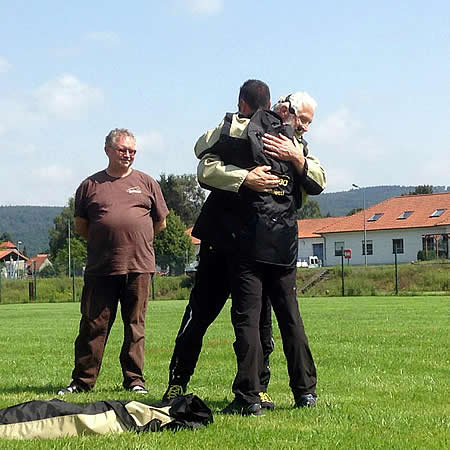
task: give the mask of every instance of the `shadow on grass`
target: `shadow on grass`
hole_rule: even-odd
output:
[[[0,392],[3,394],[19,394],[24,393],[45,394],[52,394],[56,396],[57,391],[62,388],[62,384],[60,385],[47,384],[43,386],[12,386],[6,387],[0,386]]]
[[[234,398],[230,395],[229,399],[225,398],[222,401],[218,400],[212,400],[209,398],[201,398],[206,404],[213,412],[215,414],[217,414],[229,404]],[[275,411],[284,411],[301,410],[305,411],[317,408],[294,408],[294,403],[292,400],[292,404],[288,405],[278,406],[276,403]],[[322,407],[332,408],[334,407],[327,402],[323,401],[318,404]],[[266,410],[267,413],[270,413],[271,411]]]
[[[57,392],[66,386],[63,382],[60,384],[48,384],[41,386],[25,386],[21,385],[11,386],[0,386],[0,392],[3,394],[22,394],[51,395],[66,401],[71,401],[82,396],[83,400],[90,397],[95,397],[97,402],[98,397],[103,397],[108,400],[136,400],[146,404],[155,403],[161,399],[159,398],[153,398],[153,396],[136,394],[125,390],[121,387],[110,389],[97,389],[87,392],[72,394],[67,394],[63,396],[58,396]]]

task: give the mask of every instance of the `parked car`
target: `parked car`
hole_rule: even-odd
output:
[[[322,261],[316,256],[310,256],[309,255],[308,260],[301,260],[297,261],[297,267],[308,268],[317,267],[321,267],[322,265]]]
[[[193,278],[195,278],[195,276],[199,262],[198,259],[186,266],[185,267],[185,274],[190,277]]]

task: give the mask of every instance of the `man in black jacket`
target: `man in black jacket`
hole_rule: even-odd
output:
[[[203,339],[207,329],[223,308],[231,292],[231,270],[235,254],[235,248],[232,227],[228,226],[228,218],[236,218],[236,193],[215,189],[208,197],[191,234],[201,240],[199,255],[200,259],[193,288],[176,338],[175,345],[169,368],[169,384],[162,400],[166,402],[186,392],[187,386],[194,371],[201,351]],[[260,329],[259,333],[264,356],[264,366],[260,378],[261,390],[258,394],[260,401],[264,408],[273,409],[275,404],[266,392],[270,377],[269,356],[273,350],[273,346],[270,303],[265,299],[261,312]],[[236,114],[244,124],[258,108],[270,108],[270,91],[266,84],[258,80],[247,80],[240,89],[239,98],[239,114]],[[276,187],[280,181],[277,176],[269,173],[266,168],[256,167],[251,170],[240,171],[240,184],[253,191],[260,191]],[[232,176],[229,182],[221,176],[223,188],[231,188],[235,181]],[[197,152],[197,148],[202,146],[203,135],[196,144],[196,154],[200,159],[203,155]],[[239,168],[231,167],[231,171]],[[204,187],[211,189],[206,183]]]

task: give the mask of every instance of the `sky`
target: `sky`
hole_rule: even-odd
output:
[[[0,205],[65,206],[83,179],[107,166],[103,140],[112,128],[128,128],[137,136],[137,153],[134,166],[158,179],[161,174],[195,174],[197,162],[192,149],[198,137],[219,123],[226,112],[236,112],[239,87],[248,78],[262,79],[270,86],[273,104],[283,95],[304,89],[319,102],[310,131],[305,135],[312,155],[318,157],[328,174],[327,192],[348,191],[353,183],[360,186],[433,184],[450,185],[450,2],[443,0],[415,1],[322,1],[312,2],[260,0],[256,1],[231,0],[101,1],[0,0],[0,137],[2,144],[0,166]]]

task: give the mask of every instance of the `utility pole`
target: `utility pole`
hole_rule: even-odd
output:
[[[364,255],[365,265],[367,268],[367,245],[366,224],[366,215],[365,208],[366,210],[365,193],[365,188],[361,188],[361,187],[355,184],[352,184],[352,186],[360,190],[362,190],[363,194],[363,230],[364,238],[363,245]]]
[[[71,245],[70,234],[71,236],[70,229],[70,218],[68,221],[68,275],[70,278],[71,274]]]
[[[33,281],[34,279],[33,296],[36,301],[37,295],[37,274],[36,261],[33,261]]]
[[[19,240],[17,243],[17,259],[14,270],[14,278],[19,278],[19,273],[20,255],[20,246],[22,243],[23,242]]]

